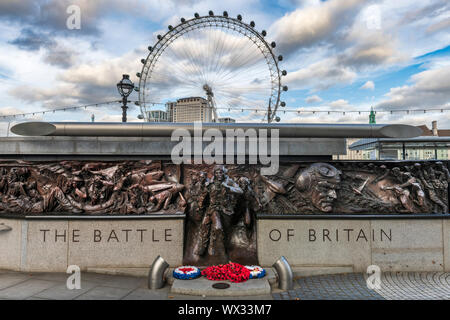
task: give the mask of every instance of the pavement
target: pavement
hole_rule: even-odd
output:
[[[450,300],[450,273],[436,272],[386,272],[381,274],[380,283],[380,287],[376,289],[369,289],[366,282],[367,275],[360,273],[352,273],[332,275],[324,275],[305,277],[294,280],[294,286],[293,290],[272,293],[275,300]]]
[[[0,299],[25,300],[164,300],[236,300],[240,299],[253,300],[315,300],[319,299],[330,300],[431,300],[450,300],[450,273],[436,272],[387,272],[382,274],[380,288],[371,290],[366,285],[366,276],[361,273],[353,273],[304,277],[294,280],[294,290],[284,291],[274,288],[270,294],[251,296],[230,296],[224,297],[198,296],[170,293],[170,284],[159,290],[148,290],[147,285],[147,278],[91,273],[81,273],[81,289],[67,290],[66,282],[69,275],[64,273],[29,273],[6,271],[0,271]]]

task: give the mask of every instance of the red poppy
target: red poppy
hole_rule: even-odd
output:
[[[202,271],[202,275],[206,276],[210,280],[216,281],[227,280],[237,283],[247,281],[250,276],[250,271],[244,266],[237,263],[230,262],[229,264],[215,266],[211,266],[207,268]]]

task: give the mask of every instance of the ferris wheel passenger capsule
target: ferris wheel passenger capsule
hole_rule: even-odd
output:
[[[142,114],[140,114],[136,117],[141,120],[145,118],[144,117]]]
[[[275,48],[276,47],[276,43],[274,42],[272,42],[271,45],[272,48]]]
[[[168,28],[171,32],[173,30],[173,26],[171,25],[169,25]]]
[[[238,20],[241,21],[242,21],[242,15],[238,14],[237,17]]]
[[[199,18],[200,17],[198,13],[195,13],[194,16],[195,18]]]
[[[224,11],[223,14],[224,17],[228,17],[228,12],[226,11]]]
[[[140,105],[139,101],[135,101],[135,105],[139,106]]]
[[[288,91],[288,86],[283,86],[283,91]]]
[[[141,73],[137,72],[139,73],[136,73],[136,75],[139,79],[141,77]]]
[[[185,21],[185,18],[181,18],[180,22],[181,20],[181,23],[185,23],[186,19]]]
[[[280,122],[280,120],[281,120],[279,116],[276,116],[275,119],[276,122]]]
[[[161,35],[157,35],[157,39],[160,40],[161,40],[162,36]]]
[[[286,105],[287,104],[283,101],[280,103],[281,107],[285,107]]]
[[[152,46],[148,46],[148,49],[151,53],[153,49]]]
[[[210,16],[214,16],[214,14],[212,10],[210,10],[209,13]]]
[[[140,60],[142,64],[145,64],[146,59],[145,61],[145,59],[142,59]]]
[[[278,56],[278,61],[282,61],[283,60],[283,56],[281,55]]]
[[[282,73],[283,76],[286,76],[287,75],[287,71],[285,70],[283,70]]]
[[[255,23],[256,22],[252,21],[251,20],[250,25],[253,29],[255,27]]]
[[[268,33],[264,30],[263,29],[261,33],[262,35],[263,36],[265,37],[267,34]]]

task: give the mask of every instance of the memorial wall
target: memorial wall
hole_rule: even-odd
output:
[[[176,165],[168,161],[137,160],[129,161],[32,161],[3,160],[0,164],[0,222],[12,230],[0,231],[3,243],[18,249],[16,254],[0,249],[7,259],[0,263],[0,267],[11,265],[20,269],[41,270],[52,268],[62,271],[69,264],[101,268],[147,268],[157,255],[162,255],[172,264],[208,265],[233,261],[248,264],[270,265],[283,254],[294,265],[340,266],[349,264],[356,270],[362,270],[372,263],[393,270],[427,269],[440,270],[448,269],[448,183],[450,176],[446,162],[282,162],[276,175],[261,175],[261,165]]]

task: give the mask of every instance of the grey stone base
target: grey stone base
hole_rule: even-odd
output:
[[[260,218],[257,223],[258,234],[257,238],[259,263],[265,267],[270,266],[283,255],[294,270],[298,269],[299,275],[306,276],[314,275],[316,271],[324,270],[324,274],[354,272],[366,272],[367,268],[372,265],[378,266],[381,271],[425,271],[442,272],[450,270],[450,220],[447,215],[432,215],[428,218],[408,216],[394,218],[387,216],[332,218],[291,217],[275,219],[266,219]]]
[[[59,217],[59,219],[38,218],[12,219],[0,219],[0,223],[11,229],[0,233],[0,269],[29,272],[65,272],[69,266],[75,265],[84,271],[118,274],[141,275],[144,269],[147,275],[151,265],[157,256],[161,255],[170,265],[177,266],[182,264],[183,249],[184,215],[172,216],[138,217],[128,219],[120,218],[97,218],[83,219],[75,217]]]
[[[246,296],[265,295],[271,293],[271,288],[269,282],[266,278],[258,279],[251,279],[242,283],[232,283],[228,281],[212,281],[202,277],[191,280],[184,280],[174,279],[170,292],[176,294],[181,294],[201,296],[219,296],[223,297],[232,296]],[[224,282],[230,284],[230,287],[226,289],[216,289],[212,287],[213,283]]]

